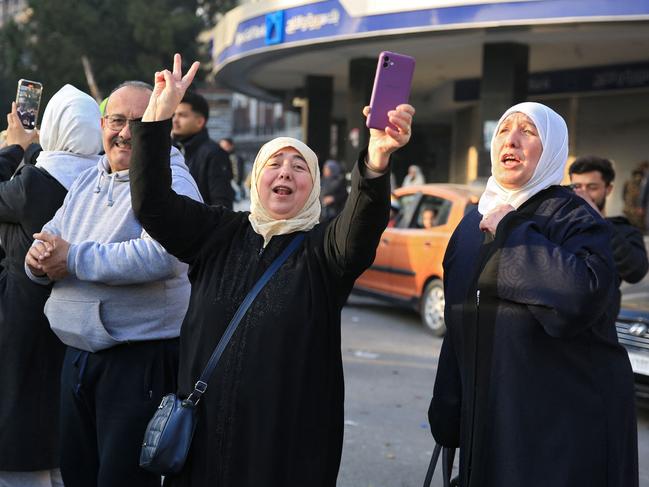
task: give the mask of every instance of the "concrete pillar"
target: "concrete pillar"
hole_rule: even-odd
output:
[[[528,65],[529,49],[527,45],[512,43],[495,43],[484,45],[480,101],[480,126],[482,143],[478,151],[478,178],[488,177],[491,173],[491,164],[489,151],[490,135],[494,129],[493,124],[497,122],[504,111],[513,105],[526,100],[527,94]]]
[[[362,112],[364,106],[369,105],[377,62],[377,58],[358,58],[350,60],[349,67],[346,121],[345,152],[343,163],[347,170],[351,169],[357,158],[359,150],[364,149],[368,143],[369,135]]]
[[[333,97],[333,78],[328,76],[319,76],[307,75],[305,85],[305,94],[307,102],[306,107],[306,143],[318,156],[320,165],[322,165],[326,159],[330,157],[331,133]]]

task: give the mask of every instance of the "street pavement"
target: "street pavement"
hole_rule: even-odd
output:
[[[342,344],[346,389],[345,412],[345,433],[342,462],[338,482],[338,487],[421,487],[434,444],[428,427],[427,414],[441,342],[425,331],[416,313],[391,307],[366,298],[352,296],[342,314]]]
[[[371,299],[352,296],[342,314],[342,349],[346,384],[344,448],[337,487],[422,487],[433,445],[427,420],[427,411],[432,392],[436,367],[442,340],[431,336],[422,326],[416,313],[403,309],[398,309]],[[638,423],[640,474],[640,487],[649,487],[649,410],[638,410]],[[627,292],[639,292],[647,287],[647,281],[624,290]],[[437,471],[432,486],[442,487],[440,475]]]

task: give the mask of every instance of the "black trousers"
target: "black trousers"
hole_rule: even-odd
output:
[[[87,352],[70,347],[66,349],[61,378],[61,471],[66,487],[160,487],[161,477],[139,468],[139,454],[146,426],[165,393],[175,392],[178,362],[178,339],[129,343],[95,353]]]

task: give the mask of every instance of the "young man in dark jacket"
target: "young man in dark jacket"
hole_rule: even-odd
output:
[[[195,93],[187,92],[174,113],[172,130],[173,144],[178,147],[184,156],[187,165],[198,186],[205,203],[211,205],[220,205],[232,209],[234,197],[234,191],[231,185],[232,175],[231,165],[228,154],[215,142],[209,138],[206,126],[209,115],[209,107],[204,97]]]
[[[612,192],[615,173],[611,160],[595,156],[584,156],[576,159],[569,168],[570,179],[574,190],[609,222],[611,230],[611,244],[618,274],[621,280],[631,283],[636,283],[643,279],[649,268],[646,250],[642,233],[630,223],[627,218],[620,216],[607,218],[605,209],[606,197]]]

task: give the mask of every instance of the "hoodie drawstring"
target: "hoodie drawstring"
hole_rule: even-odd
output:
[[[117,177],[117,173],[113,173],[108,176],[109,180],[109,184],[107,192],[107,206],[112,207],[114,203],[113,194],[114,184]],[[97,183],[93,193],[100,193],[102,188],[102,181],[105,176],[104,172],[100,170],[97,179]]]
[[[103,177],[103,171],[100,170],[98,171],[97,184],[95,188],[94,193],[99,193],[101,190],[101,184]]]
[[[111,174],[109,183],[108,192],[107,199],[108,197],[108,205],[109,207],[113,206],[114,201],[113,198],[113,191],[114,183],[116,178],[116,174],[112,173],[114,174]]]

